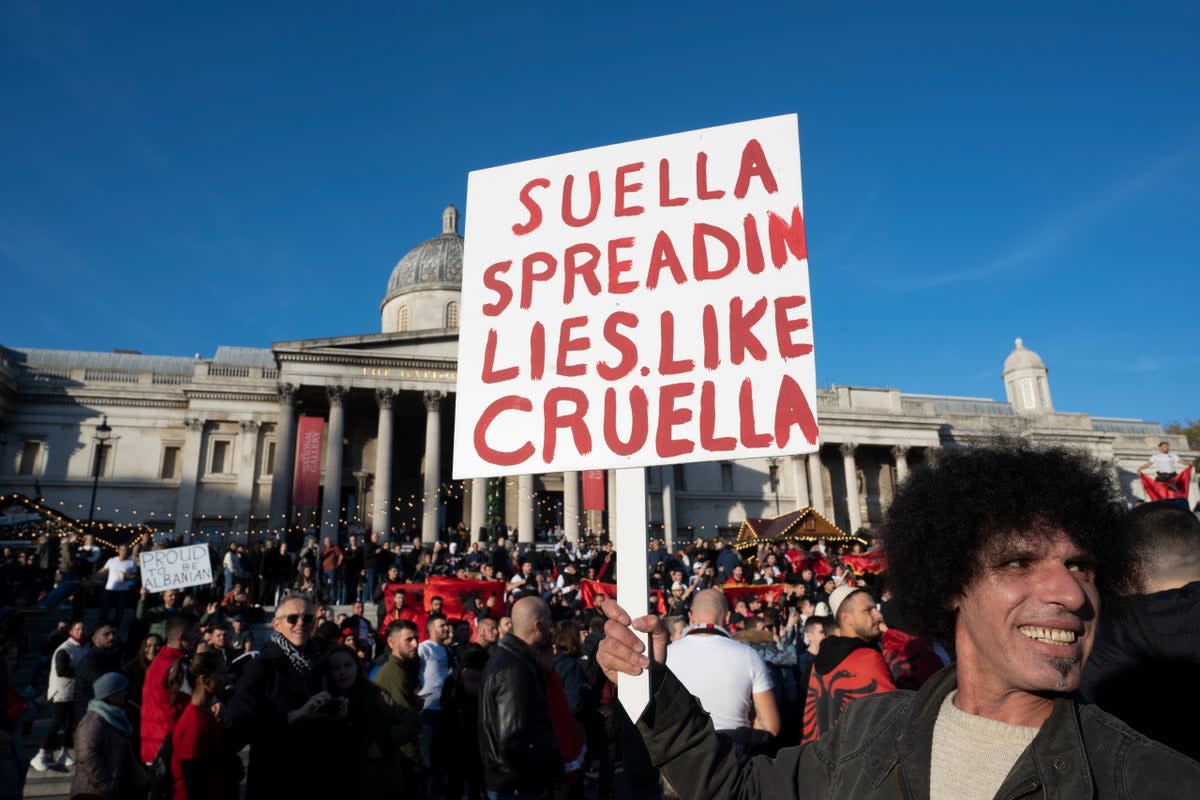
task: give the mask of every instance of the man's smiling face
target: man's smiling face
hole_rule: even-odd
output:
[[[961,681],[974,681],[975,689],[996,697],[1022,693],[1070,692],[1078,688],[1083,665],[1091,651],[1098,619],[1099,598],[1092,561],[1060,528],[1047,527],[1028,534],[1018,532],[997,536],[980,556],[980,571],[954,604],[958,612],[956,639]]]

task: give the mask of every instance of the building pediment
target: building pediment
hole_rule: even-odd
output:
[[[459,338],[456,330],[397,332],[275,342],[272,347],[278,361],[329,361],[333,363],[361,363],[365,366],[410,365],[416,362],[454,368]]]

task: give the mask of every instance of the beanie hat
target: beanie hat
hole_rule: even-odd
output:
[[[104,700],[119,692],[128,688],[129,684],[128,680],[121,674],[117,672],[109,672],[97,679],[93,685],[93,694],[97,699]]]
[[[843,585],[833,590],[829,597],[829,604],[832,616],[836,617],[840,606],[849,595],[859,590],[855,587]]]

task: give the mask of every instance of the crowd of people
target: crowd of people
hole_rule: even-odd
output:
[[[123,545],[106,554],[90,536],[45,540],[33,553],[2,553],[0,576],[7,598],[27,604],[58,597],[73,611],[43,646],[44,668],[34,680],[52,721],[30,765],[35,771],[75,766],[72,795],[109,798],[143,796],[223,798],[279,795],[413,798],[772,797],[846,781],[843,762],[860,764],[852,784],[861,788],[884,764],[862,765],[852,746],[876,726],[897,725],[895,713],[863,699],[936,694],[932,796],[977,796],[948,789],[965,780],[990,798],[1038,743],[1047,715],[990,715],[987,703],[961,707],[954,698],[978,698],[976,684],[1024,692],[1036,701],[1085,694],[1192,759],[1198,756],[1185,702],[1148,714],[1156,685],[1196,675],[1200,581],[1200,523],[1185,509],[1146,506],[1126,513],[1073,457],[1054,455],[1055,480],[1031,486],[1030,452],[996,461],[1022,490],[977,488],[978,463],[966,477],[932,473],[956,468],[952,456],[911,477],[889,511],[885,559],[876,542],[775,541],[744,551],[717,537],[670,548],[652,540],[647,553],[650,594],[636,624],[613,600],[617,550],[606,535],[539,548],[509,541],[468,542],[462,529],[433,544],[384,542],[361,534],[230,543],[212,553],[213,584],[151,595],[139,587],[136,555]],[[1036,575],[1058,595],[1021,605],[1014,622],[1057,680],[1026,664],[988,610]],[[629,719],[610,680],[617,671],[638,672],[651,664],[655,698],[645,716]],[[1130,730],[1118,744],[1171,776],[1194,775],[1195,762],[1165,758]],[[1004,745],[985,756],[959,747],[988,737],[978,720],[1011,726],[991,730]],[[954,758],[996,766],[986,778],[956,770]],[[631,623],[651,632],[652,653],[626,638]],[[1129,675],[1137,669],[1138,703],[1127,703]],[[1096,622],[1108,603],[1129,613]],[[1002,534],[1019,538],[1022,546],[997,548]],[[1088,742],[1071,759],[1096,759]],[[1082,667],[1100,630],[1090,673]],[[85,609],[95,606],[99,622],[86,626]],[[1060,490],[1080,494],[1070,503],[1054,496]],[[19,714],[5,730],[17,736]]]

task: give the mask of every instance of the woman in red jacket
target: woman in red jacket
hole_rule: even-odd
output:
[[[229,679],[221,654],[213,649],[193,655],[187,670],[187,677],[192,687],[191,698],[175,726],[172,736],[171,775],[174,788],[173,800],[225,800],[228,759],[221,738],[220,727],[210,706]]]

